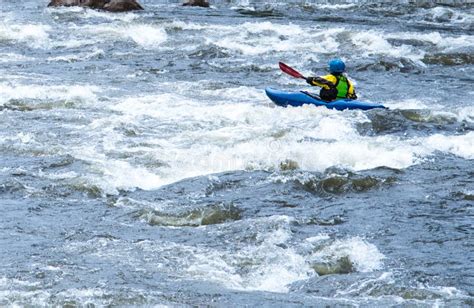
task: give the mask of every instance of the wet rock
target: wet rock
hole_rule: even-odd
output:
[[[133,0],[112,0],[110,1],[104,5],[104,10],[112,12],[123,12],[137,10],[143,10],[143,7],[137,2]]]
[[[136,10],[143,10],[143,7],[135,0],[53,0],[49,3],[48,7],[69,6],[74,6],[87,7],[95,9],[101,9],[112,12],[122,12]]]
[[[107,1],[105,0],[52,0],[48,5],[48,7],[69,6],[75,6],[88,7],[92,8],[99,9],[103,8]]]
[[[208,7],[210,6],[208,1],[204,0],[189,0],[182,5],[185,6],[195,6],[204,7]]]
[[[343,257],[332,263],[316,263],[312,265],[313,268],[316,273],[321,276],[335,274],[347,274],[351,273],[355,271],[353,264],[349,258],[347,257]]]
[[[355,179],[352,180],[352,188],[354,191],[361,192],[368,191],[373,188],[377,187],[378,184],[379,186],[379,180],[375,178],[369,176],[361,178]]]
[[[447,66],[466,65],[470,65],[474,64],[474,55],[469,52],[456,52],[454,53],[441,53],[429,55],[425,55],[422,61],[426,64],[435,64]]]
[[[283,171],[294,170],[299,169],[299,164],[295,161],[288,159],[280,163],[280,169]]]
[[[334,226],[339,225],[345,223],[345,220],[342,218],[338,216],[335,217],[326,219],[315,217],[308,219],[310,220],[305,221],[305,224],[310,225],[329,226]]]

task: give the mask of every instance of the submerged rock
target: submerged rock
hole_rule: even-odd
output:
[[[179,227],[188,226],[192,226],[196,227],[199,226],[220,224],[229,221],[234,221],[242,219],[241,210],[232,204],[224,204],[218,203],[196,208],[191,210],[172,213],[159,211],[155,210],[145,209],[138,213],[138,217],[147,221],[150,225],[169,226]]]
[[[69,6],[74,6],[87,7],[95,9],[101,9],[112,12],[122,12],[136,10],[143,10],[143,7],[135,0],[53,0],[49,3],[48,7]]]
[[[182,5],[185,6],[195,6],[204,7],[208,7],[210,6],[208,1],[204,0],[189,0]]]

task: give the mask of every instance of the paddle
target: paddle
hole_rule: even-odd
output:
[[[304,80],[308,79],[305,77],[300,73],[291,67],[282,62],[279,62],[279,66],[282,71],[291,76],[297,78],[306,79]],[[337,94],[337,90],[334,85],[330,82],[324,79],[319,77],[312,78],[320,83],[328,86],[330,91],[335,91],[335,93],[332,93],[336,98]],[[305,91],[300,91],[303,93],[307,95],[316,99],[320,100],[320,97],[309,93]]]
[[[282,71],[293,77],[298,78],[304,79],[306,80],[307,78],[297,71],[291,67],[282,62],[279,62],[279,66]],[[314,77],[313,80],[314,80],[321,84],[326,85],[330,88],[334,88],[335,90],[335,85],[329,81],[323,78],[318,77]]]
[[[294,69],[282,62],[279,62],[279,66],[282,71],[291,76],[296,78],[307,79],[303,75]]]

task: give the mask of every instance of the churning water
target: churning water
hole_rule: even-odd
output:
[[[368,1],[246,1],[212,1],[212,9],[181,7],[179,1],[145,1],[143,12],[114,14],[79,8],[46,9],[47,0],[0,0],[0,295],[0,305],[68,306],[138,305],[293,306],[474,306],[474,87],[474,5],[468,1],[405,1],[399,4]],[[361,99],[385,104],[390,110],[338,111],[315,107],[276,108],[263,93],[266,86],[294,90],[309,89],[303,82],[280,73],[277,63],[282,60],[308,75],[324,75],[327,61],[336,56],[344,58]]]

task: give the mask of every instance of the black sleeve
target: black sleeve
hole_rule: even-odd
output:
[[[318,86],[322,87],[324,85],[329,86],[327,87],[332,88],[336,86],[331,82],[321,77],[309,77],[307,78],[306,79],[307,83],[314,86]]]

